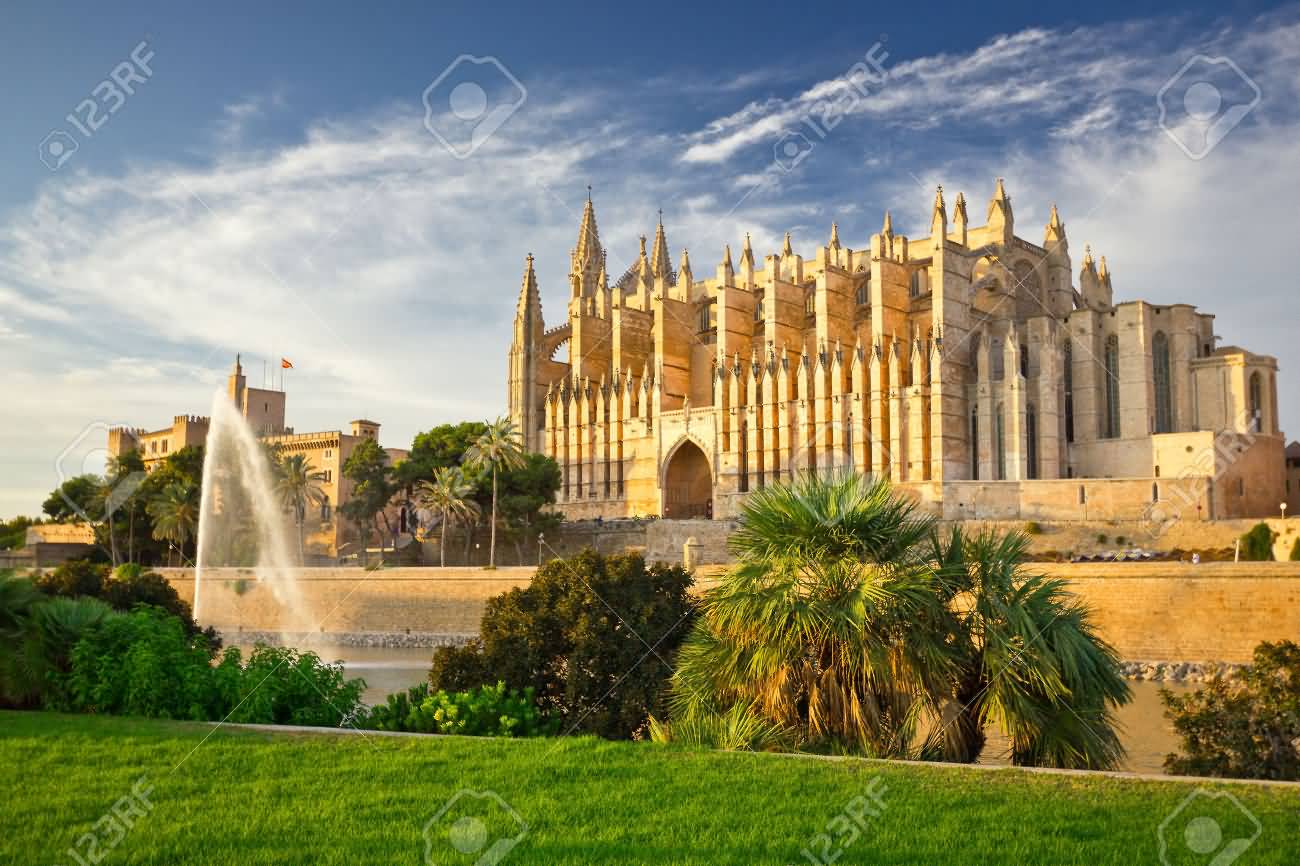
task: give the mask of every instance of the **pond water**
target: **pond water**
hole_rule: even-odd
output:
[[[338,646],[323,645],[311,648],[325,661],[342,660],[348,677],[362,677],[368,683],[362,700],[372,706],[383,702],[389,694],[406,689],[425,680],[434,650],[430,648],[393,648]],[[1179,694],[1188,691],[1196,686],[1154,683],[1147,681],[1130,681],[1134,699],[1117,713],[1121,729],[1121,739],[1128,753],[1128,761],[1122,769],[1133,772],[1162,773],[1164,756],[1176,750],[1178,740],[1163,712],[1158,692],[1163,684]],[[979,763],[994,765],[1010,763],[1007,739],[996,732],[991,735]]]

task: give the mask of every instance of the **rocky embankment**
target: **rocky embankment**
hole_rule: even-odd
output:
[[[1140,681],[1146,681],[1194,684],[1209,682],[1217,675],[1221,675],[1226,679],[1236,678],[1247,665],[1242,664],[1218,662],[1157,662],[1127,661],[1122,663],[1121,669],[1125,678]]]
[[[225,645],[250,645],[260,643],[272,646],[286,646],[302,649],[310,649],[315,646],[377,647],[386,648],[430,648],[444,646],[463,646],[476,635],[466,634],[451,634],[420,632],[282,632],[244,630],[220,632]]]

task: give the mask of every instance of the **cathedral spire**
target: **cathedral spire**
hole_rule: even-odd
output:
[[[1095,264],[1090,245],[1086,243],[1084,257],[1082,261],[1082,271],[1095,271]]]
[[[793,256],[793,252],[791,240],[791,234],[787,231],[785,234],[782,252],[783,258]]]
[[[677,275],[677,288],[681,300],[689,300],[689,295],[693,282],[693,276],[690,264],[688,251],[683,247]]]
[[[996,181],[995,190],[988,206],[988,213],[987,226],[992,229],[1000,230],[1004,241],[1008,243],[1014,231],[1014,225],[1011,201],[1005,190],[1003,179],[999,177]]]
[[[655,235],[653,251],[651,262],[652,272],[655,277],[666,277],[672,268],[662,218],[662,210],[660,210],[658,222]]]
[[[580,268],[584,265],[595,262],[602,249],[598,232],[593,202],[590,196],[590,187],[588,187],[588,198],[585,204],[578,235],[577,243],[574,253],[575,268]]]
[[[745,240],[743,245],[741,259],[742,263],[746,263],[752,268],[754,264],[754,258],[751,243],[750,234],[747,232],[745,236]]]
[[[1059,216],[1056,204],[1054,202],[1051,207],[1049,222],[1045,228],[1044,245],[1050,252],[1053,247],[1058,245],[1065,239],[1065,227]]]
[[[884,235],[893,235],[892,219],[890,211],[886,210],[881,233]]]
[[[517,315],[522,316],[529,310],[535,310],[540,311],[540,296],[534,266],[534,256],[530,252],[526,257],[525,267],[521,283],[521,288],[517,308]]]
[[[840,249],[840,242],[837,223],[833,222],[830,236],[829,245],[831,248],[836,250]]]
[[[935,197],[932,211],[931,230],[931,236],[941,242],[946,238],[947,230],[947,216],[942,185],[936,187]]]
[[[964,246],[967,244],[968,220],[966,200],[963,193],[959,191],[955,200],[953,222],[953,229],[957,236],[956,240]]]

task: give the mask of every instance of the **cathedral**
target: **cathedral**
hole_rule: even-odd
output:
[[[1076,273],[1064,224],[1054,205],[1039,243],[1017,235],[1011,199],[999,178],[980,225],[972,224],[963,193],[948,203],[941,187],[935,193],[928,237],[910,238],[894,231],[887,211],[881,228],[860,250],[842,245],[836,225],[809,260],[794,250],[788,233],[781,251],[757,259],[747,235],[736,258],[728,245],[713,273],[695,274],[685,249],[674,269],[661,216],[650,250],[643,236],[638,261],[614,280],[607,272],[593,202],[588,198],[571,258],[568,310],[562,321],[546,327],[531,253],[525,265],[509,355],[508,408],[529,449],[551,455],[563,470],[559,506],[568,519],[656,516],[668,518],[732,516],[747,493],[804,471],[853,470],[888,477],[933,514],[948,519],[1143,520],[1158,528],[1164,521],[1272,515],[1285,497],[1283,439],[1278,424],[1276,358],[1219,342],[1213,316],[1186,304],[1115,301],[1109,264],[1086,247]]]

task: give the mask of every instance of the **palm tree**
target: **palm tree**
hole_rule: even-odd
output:
[[[1114,766],[1123,755],[1114,731],[1113,708],[1129,699],[1114,651],[1096,636],[1084,607],[1066,592],[1064,583],[1022,571],[1028,540],[1023,535],[964,537],[959,529],[942,541],[929,521],[885,481],[857,475],[817,476],[807,472],[786,485],[769,486],[749,495],[731,543],[740,563],[720,585],[706,593],[695,629],[680,650],[670,701],[669,736],[680,723],[686,737],[758,730],[772,746],[786,741],[803,748],[846,750],[870,755],[974,761],[983,747],[985,726],[998,723],[1011,734],[1013,760],[1019,764],[1098,768]]]
[[[420,500],[423,505],[441,515],[440,552],[440,565],[445,567],[446,530],[453,519],[466,520],[477,515],[480,507],[470,498],[475,487],[466,480],[461,467],[443,467],[435,470],[433,480],[420,483]]]
[[[789,484],[768,486],[751,494],[744,505],[740,528],[729,541],[740,562],[720,585],[704,594],[700,619],[679,652],[670,703],[672,720],[696,729],[777,726],[798,746],[894,757],[927,757],[937,754],[937,738],[915,746],[923,720],[936,716],[956,664],[952,653],[938,634],[914,624],[934,620],[943,613],[931,588],[931,568],[916,551],[931,529],[930,520],[915,515],[911,504],[884,481],[850,474],[828,480],[804,472]]]
[[[180,481],[168,484],[149,504],[147,510],[154,522],[153,537],[158,540],[165,540],[180,549],[182,557],[185,544],[196,535],[200,506],[198,486]]]
[[[946,540],[934,534],[929,550],[938,567],[938,584],[949,615],[946,628],[961,656],[953,696],[956,708],[949,745],[949,758],[974,762],[985,742],[984,728],[996,723],[1010,734],[1013,764],[1085,769],[1114,768],[1124,754],[1115,731],[1113,708],[1130,700],[1130,690],[1121,675],[1118,654],[1095,631],[1087,607],[1067,591],[1066,581],[1026,572],[1022,566],[1030,544],[1028,537],[1018,532],[1002,535],[987,531],[968,538],[955,526]]]
[[[485,471],[490,469],[492,477],[489,568],[495,568],[495,548],[497,512],[498,470],[520,468],[525,464],[524,448],[518,431],[511,420],[503,417],[489,424],[488,428],[466,452],[464,462],[469,467]]]
[[[275,492],[280,501],[281,507],[292,511],[298,536],[300,565],[304,559],[304,526],[307,509],[311,506],[319,507],[325,500],[326,496],[320,485],[326,481],[325,473],[314,469],[305,454],[290,454],[282,457],[272,464],[275,469]]]

